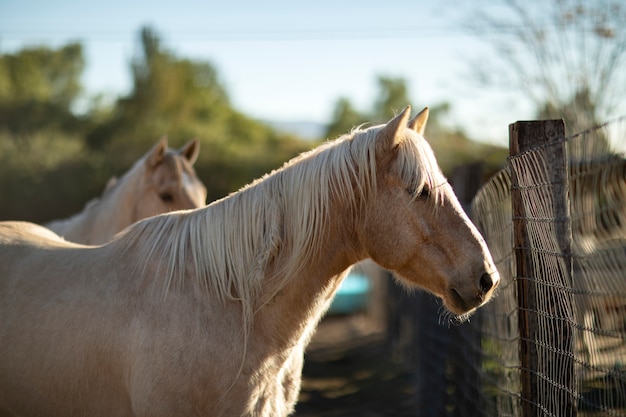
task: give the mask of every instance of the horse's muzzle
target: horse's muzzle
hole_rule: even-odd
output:
[[[448,308],[453,312],[457,314],[466,314],[490,300],[496,287],[498,286],[500,280],[498,273],[489,273],[485,272],[480,276],[476,287],[472,290],[463,291],[454,287],[450,287],[448,294]]]

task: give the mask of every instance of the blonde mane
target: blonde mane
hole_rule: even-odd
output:
[[[376,137],[382,125],[354,131],[291,160],[282,167],[259,179],[235,193],[204,208],[153,217],[137,223],[128,230],[124,238],[138,243],[138,272],[144,272],[155,262],[168,270],[164,279],[163,295],[185,284],[185,275],[192,275],[195,286],[224,302],[231,299],[242,303],[247,328],[251,323],[254,313],[280,290],[288,280],[298,276],[301,270],[324,243],[323,238],[331,215],[330,208],[338,209],[338,202],[344,210],[357,218],[368,199],[376,195]],[[438,199],[435,175],[441,175],[431,150],[422,137],[407,128],[406,139],[401,142],[397,152],[398,175],[406,184],[406,189],[419,194],[423,188],[431,189],[431,197]],[[270,282],[275,290],[271,293],[260,292],[264,282]],[[289,253],[278,261],[281,253]],[[270,274],[268,267],[271,263],[273,267]]]

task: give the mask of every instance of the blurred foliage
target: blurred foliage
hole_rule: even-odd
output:
[[[97,155],[86,150],[79,137],[49,130],[44,132],[30,134],[26,136],[17,136],[6,131],[0,133],[0,219],[21,219],[37,221],[47,220],[53,217],[79,212],[87,201],[101,192],[108,173],[104,166],[104,155]]]
[[[72,113],[71,106],[81,94],[80,76],[84,68],[83,52],[80,44],[72,43],[57,50],[41,47],[26,48],[15,54],[7,54],[0,56],[0,126],[14,134],[28,133],[36,130],[51,129],[75,132],[83,126],[82,121]]]
[[[200,156],[195,166],[199,177],[208,187],[208,202],[222,197],[278,166],[297,154],[312,147],[315,143],[277,132],[264,124],[250,119],[233,108],[213,66],[209,63],[180,58],[163,47],[156,33],[149,27],[140,32],[140,52],[132,61],[133,90],[107,107],[96,97],[84,114],[78,116],[72,109],[81,97],[80,77],[84,66],[82,47],[76,43],[56,49],[44,47],[28,48],[15,53],[0,56],[0,219],[22,219],[40,222],[71,215],[81,210],[86,202],[101,193],[110,177],[121,175],[162,136],[168,136],[170,147],[178,147],[195,137],[201,141]]]
[[[246,116],[233,108],[218,73],[212,64],[182,58],[165,48],[154,30],[145,27],[140,32],[138,53],[133,59],[130,67],[133,83],[131,92],[109,104],[103,104],[102,97],[84,98],[80,78],[85,65],[81,44],[70,44],[56,49],[45,47],[29,47],[15,53],[0,55],[0,219],[19,219],[42,222],[71,215],[80,211],[89,200],[100,195],[110,177],[121,175],[161,137],[167,134],[171,147],[178,147],[195,137],[201,141],[200,155],[195,167],[199,177],[207,186],[209,202],[224,196],[277,167],[295,155],[316,145],[319,141],[303,140],[291,134],[280,133],[267,125]],[[334,138],[360,124],[383,123],[410,102],[404,79],[381,77],[379,81],[380,92],[371,112],[361,113],[345,98],[338,100],[325,137]],[[438,139],[431,141],[445,170],[462,163],[473,162],[495,152],[491,147],[471,142],[461,131],[450,131],[438,122],[448,105],[432,106],[427,134]],[[75,110],[79,102],[85,107],[79,115]]]

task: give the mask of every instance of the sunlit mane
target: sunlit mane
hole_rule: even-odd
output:
[[[186,276],[193,276],[197,287],[222,300],[236,300],[242,303],[246,316],[250,319],[256,310],[270,299],[288,280],[298,276],[301,269],[320,250],[332,207],[337,210],[337,204],[343,204],[342,210],[352,212],[357,220],[367,200],[376,194],[376,136],[382,125],[363,130],[358,130],[301,155],[288,162],[281,168],[263,177],[233,194],[202,209],[159,216],[138,223],[129,230],[124,239],[154,243],[152,247],[138,245],[144,253],[138,255],[145,263],[138,268],[143,271],[156,262],[168,268],[164,283],[164,295],[182,285],[187,265],[193,265],[193,270]],[[424,187],[431,189],[437,199],[436,176],[442,176],[430,149],[422,137],[407,129],[405,139],[398,148],[397,157],[398,174],[408,189],[419,191]],[[262,299],[260,289],[265,281],[274,289],[274,293],[263,292]],[[282,253],[290,254],[276,263]]]

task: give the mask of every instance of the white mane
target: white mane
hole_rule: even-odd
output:
[[[245,317],[250,320],[255,312],[276,293],[260,295],[263,282],[270,282],[277,292],[289,280],[299,275],[299,271],[324,243],[322,239],[330,217],[331,201],[340,203],[343,210],[357,217],[366,200],[376,195],[376,136],[382,125],[364,130],[357,130],[292,159],[281,168],[259,179],[235,193],[204,208],[159,216],[139,222],[130,228],[124,238],[138,243],[139,271],[145,271],[147,266],[156,262],[168,269],[164,284],[164,295],[184,283],[185,275],[192,275],[196,286],[222,301],[235,300],[242,303]],[[436,194],[435,175],[441,175],[431,150],[422,137],[407,129],[406,136],[397,153],[398,174],[407,187],[418,194],[426,186]],[[194,266],[192,271],[186,270],[188,264]],[[278,261],[281,253],[289,254]],[[269,275],[269,264],[273,266]]]

